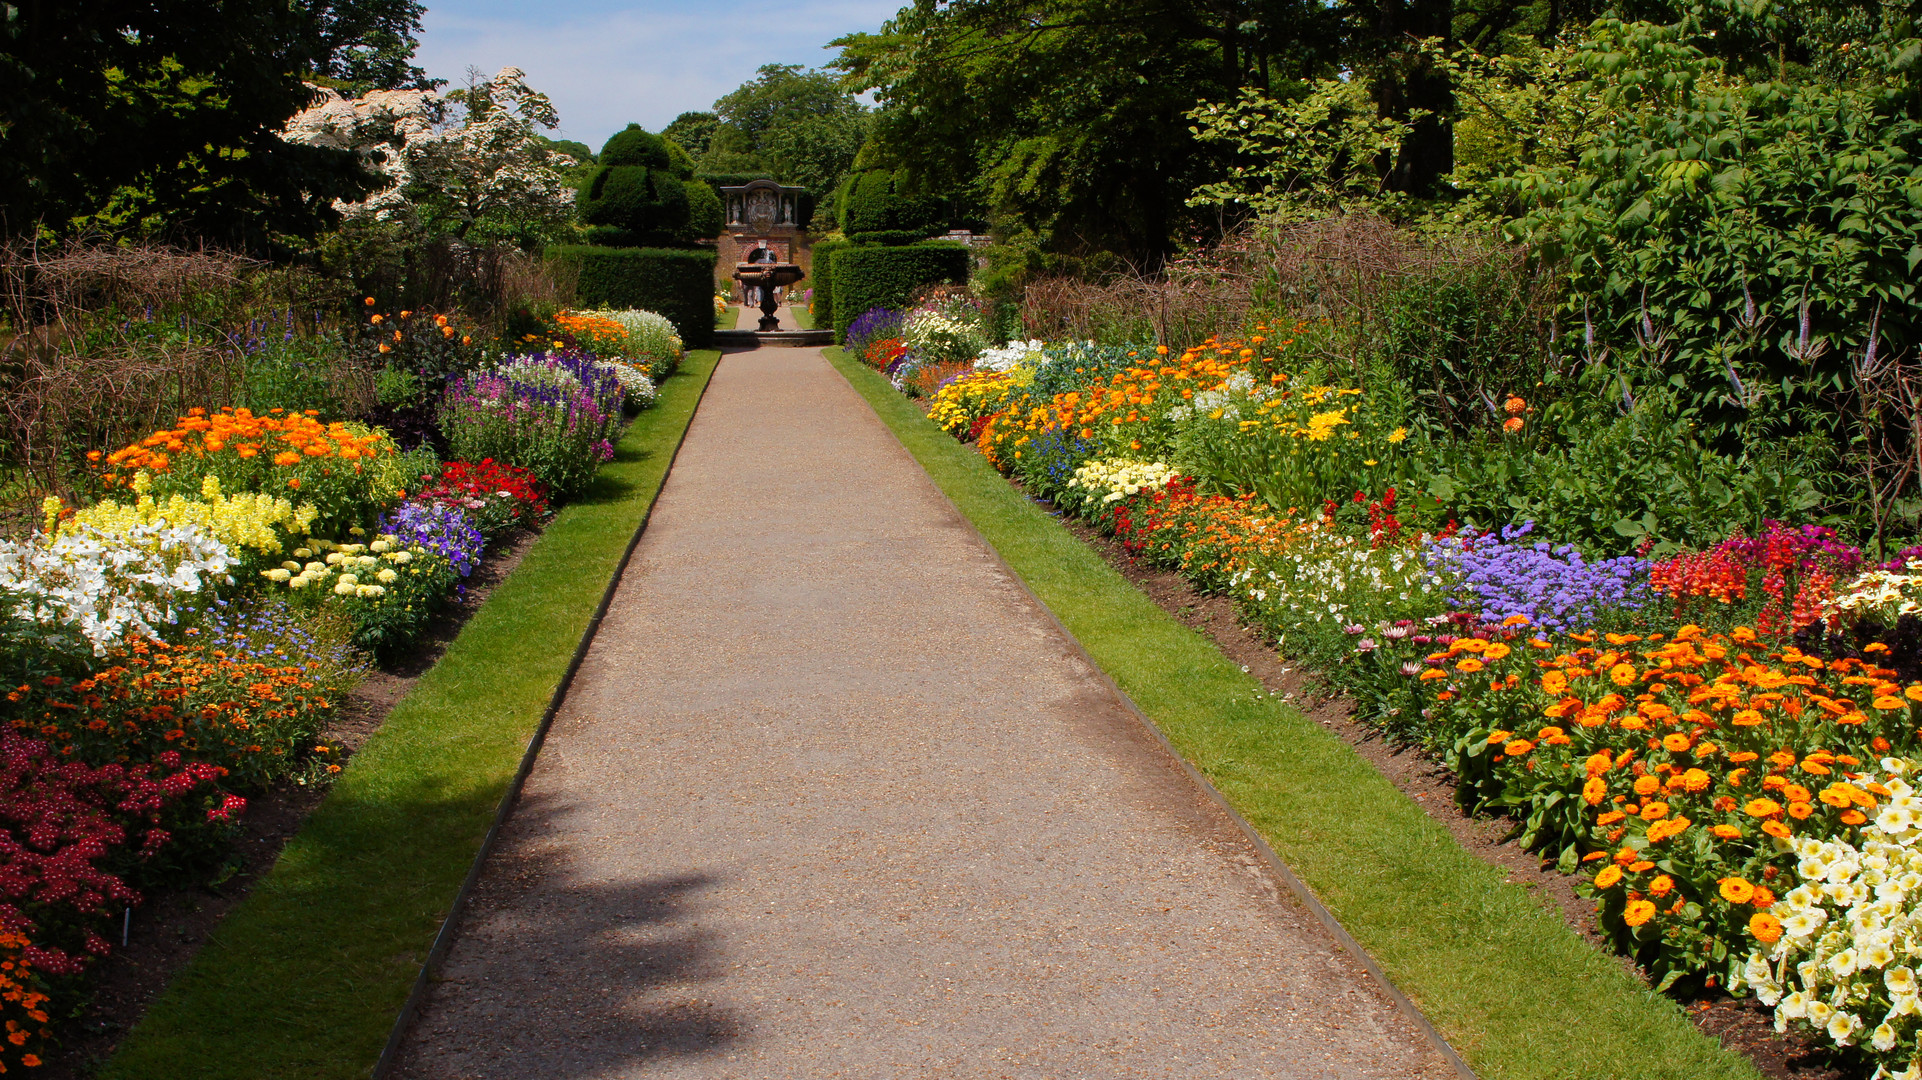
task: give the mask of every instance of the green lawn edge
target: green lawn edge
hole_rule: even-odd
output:
[[[804,304],[790,306],[789,310],[798,329],[805,330],[811,330],[816,329],[810,307]]]
[[[100,1075],[117,1080],[365,1077],[370,1073],[529,743],[635,531],[646,518],[721,353],[691,352],[677,374],[663,381],[657,406],[637,416],[585,498],[564,508],[350,764],[268,873],[147,1012]]]
[[[834,348],[826,355],[958,508],[1099,665],[1255,828],[1484,1080],[1701,1080],[1760,1077],[1752,1062],[1697,1031],[1680,1008],[1574,932],[1556,911],[1471,853],[1333,733],[1262,694],[1260,685],[1204,637],[1173,619],[1039,506],[1010,486],[976,451],[942,432],[879,374]]]

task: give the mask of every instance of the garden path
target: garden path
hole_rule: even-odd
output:
[[[398,1073],[411,1078],[1126,1077],[1443,1078],[1454,1074],[1304,909],[1276,889],[1244,835],[1190,781],[817,349],[757,349],[722,359],[636,554],[467,911],[448,960],[402,1050]]]
[[[737,314],[734,328],[742,330],[757,330],[762,313],[759,308],[742,304],[737,307]],[[800,324],[796,321],[788,304],[784,301],[777,308],[775,314],[781,330],[795,330],[800,328]]]

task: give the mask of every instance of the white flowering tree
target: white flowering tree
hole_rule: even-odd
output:
[[[368,169],[388,179],[389,185],[362,202],[338,205],[346,219],[418,224],[429,231],[467,239],[533,239],[564,227],[572,220],[574,195],[562,172],[578,162],[543,145],[538,130],[555,128],[559,118],[549,98],[527,85],[523,71],[507,66],[491,77],[475,76],[467,87],[453,92],[377,91],[353,100],[323,89],[323,100],[292,118],[282,136],[292,143],[353,150]]]

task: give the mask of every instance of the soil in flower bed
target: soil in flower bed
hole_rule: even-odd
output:
[[[1418,748],[1393,744],[1378,731],[1353,719],[1351,702],[1328,693],[1311,675],[1289,664],[1257,629],[1246,624],[1228,597],[1201,593],[1181,576],[1130,556],[1117,541],[1079,520],[1059,514],[1064,525],[1172,617],[1206,636],[1272,694],[1344,739],[1362,757],[1445,827],[1468,852],[1506,871],[1507,880],[1531,891],[1542,903],[1560,912],[1568,924],[1604,950],[1609,948],[1595,920],[1592,903],[1574,893],[1574,878],[1509,840],[1513,822],[1501,817],[1468,817],[1454,804],[1455,778]],[[1804,1039],[1775,1033],[1772,1011],[1754,999],[1717,995],[1684,1004],[1696,1026],[1728,1049],[1746,1055],[1770,1080],[1865,1080],[1872,1070],[1835,1060],[1835,1055]],[[1646,978],[1628,957],[1621,962]],[[1035,502],[1054,512],[1045,499]]]
[[[33,1073],[40,1080],[77,1080],[94,1075],[111,1055],[121,1037],[141,1019],[152,1001],[194,956],[226,916],[274,864],[281,851],[324,798],[327,788],[286,783],[249,801],[227,877],[213,884],[157,895],[133,912],[128,943],[102,962],[91,983],[89,997],[74,1015],[58,1024],[55,1052],[45,1066]],[[493,545],[465,583],[465,590],[430,627],[418,645],[372,672],[349,697],[324,735],[344,747],[343,759],[358,750],[379,729],[390,711],[438,660],[464,624],[517,565],[540,533],[520,528]]]

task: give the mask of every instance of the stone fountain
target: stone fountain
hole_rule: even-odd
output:
[[[779,304],[777,289],[790,286],[803,278],[806,274],[799,266],[791,263],[750,261],[737,263],[732,277],[747,288],[758,288],[760,297],[759,307],[763,314],[758,325],[759,332],[774,332],[779,330],[779,322],[775,314]]]

